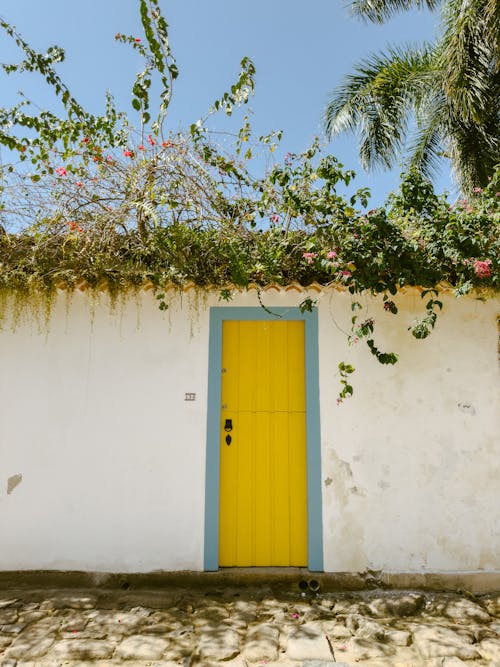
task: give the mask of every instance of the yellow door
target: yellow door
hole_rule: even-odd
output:
[[[220,459],[219,566],[305,566],[307,562],[307,509],[304,321],[224,321],[222,351],[222,394]]]

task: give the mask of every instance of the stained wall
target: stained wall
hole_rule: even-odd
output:
[[[0,335],[0,570],[43,569],[130,572],[203,569],[209,307],[221,304],[216,293],[207,296],[192,291],[168,294],[169,309],[162,313],[150,291],[124,301],[111,312],[106,297],[93,302],[85,292],[77,292],[69,302],[61,293],[47,326],[29,318],[13,327],[5,320]],[[361,318],[374,316],[378,348],[400,354],[396,366],[381,366],[362,342],[349,346],[346,341],[352,315],[350,294],[335,290],[302,292],[269,290],[261,295],[266,306],[295,306],[307,296],[318,300],[324,561],[325,571],[451,572],[500,571],[500,395],[497,317],[500,313],[500,301],[443,295],[444,309],[430,338],[417,342],[406,329],[425,310],[417,289],[396,295],[397,317],[383,310],[382,302],[363,296]],[[340,360],[354,364],[354,396],[338,406]],[[236,294],[230,306],[259,306],[256,290]],[[195,394],[195,400],[185,401],[186,394]]]

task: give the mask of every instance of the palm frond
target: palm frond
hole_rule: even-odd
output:
[[[444,26],[442,39],[438,45],[440,66],[443,72],[443,79],[447,97],[452,101],[460,115],[468,122],[482,123],[484,116],[490,114],[492,106],[496,106],[500,97],[500,10],[491,7],[491,0],[472,0],[466,3],[458,0],[449,0],[443,13]]]
[[[328,137],[346,130],[358,130],[360,159],[364,167],[391,166],[403,151],[412,114],[416,121],[417,129],[410,144],[407,164],[430,177],[438,170],[441,148],[445,151],[452,164],[456,181],[465,194],[475,187],[484,187],[500,160],[500,0],[442,0],[442,35],[435,45],[425,45],[421,48],[390,49],[387,55],[375,55],[358,65],[333,93],[326,109],[324,123]],[[382,22],[398,12],[412,8],[436,8],[440,0],[351,0],[350,6],[353,13],[369,21]]]
[[[376,23],[382,23],[394,15],[412,8],[435,10],[439,5],[441,0],[351,0],[349,7],[350,11],[354,16]]]
[[[325,128],[329,138],[343,131],[357,129],[359,136],[359,150],[361,163],[366,168],[377,166],[390,167],[401,154],[407,130],[408,119],[412,109],[434,84],[435,80],[433,61],[434,53],[429,44],[422,47],[390,48],[388,54],[375,54],[357,66],[354,74],[347,76],[342,84],[333,94],[325,112]]]
[[[455,178],[463,193],[471,193],[474,187],[485,187],[500,161],[500,123],[493,113],[490,124],[478,125],[472,122],[464,122],[462,118],[458,116],[452,106],[448,105],[444,114],[443,133],[443,139],[448,151],[453,168]]]
[[[438,175],[442,158],[443,110],[443,94],[438,92],[425,98],[416,110],[415,117],[417,128],[410,142],[406,167],[410,170],[415,169],[431,180]]]

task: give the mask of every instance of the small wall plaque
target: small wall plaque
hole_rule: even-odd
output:
[[[196,399],[196,393],[186,392],[185,395],[185,401],[195,401]]]

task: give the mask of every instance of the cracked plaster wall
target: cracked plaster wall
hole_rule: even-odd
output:
[[[395,297],[400,312],[397,316],[371,309],[376,321],[375,337],[379,349],[399,352],[399,361],[394,367],[380,366],[361,342],[346,352],[336,323],[347,329],[348,295],[334,294],[329,307],[320,309],[320,389],[321,393],[325,569],[332,571],[363,571],[368,569],[401,572],[500,571],[500,383],[496,318],[500,308],[498,300],[484,303],[470,298],[458,299],[444,294],[444,309],[431,336],[417,342],[405,329],[424,305],[416,292]],[[337,408],[331,383],[340,354],[357,367],[352,379],[355,389],[354,397]]]

